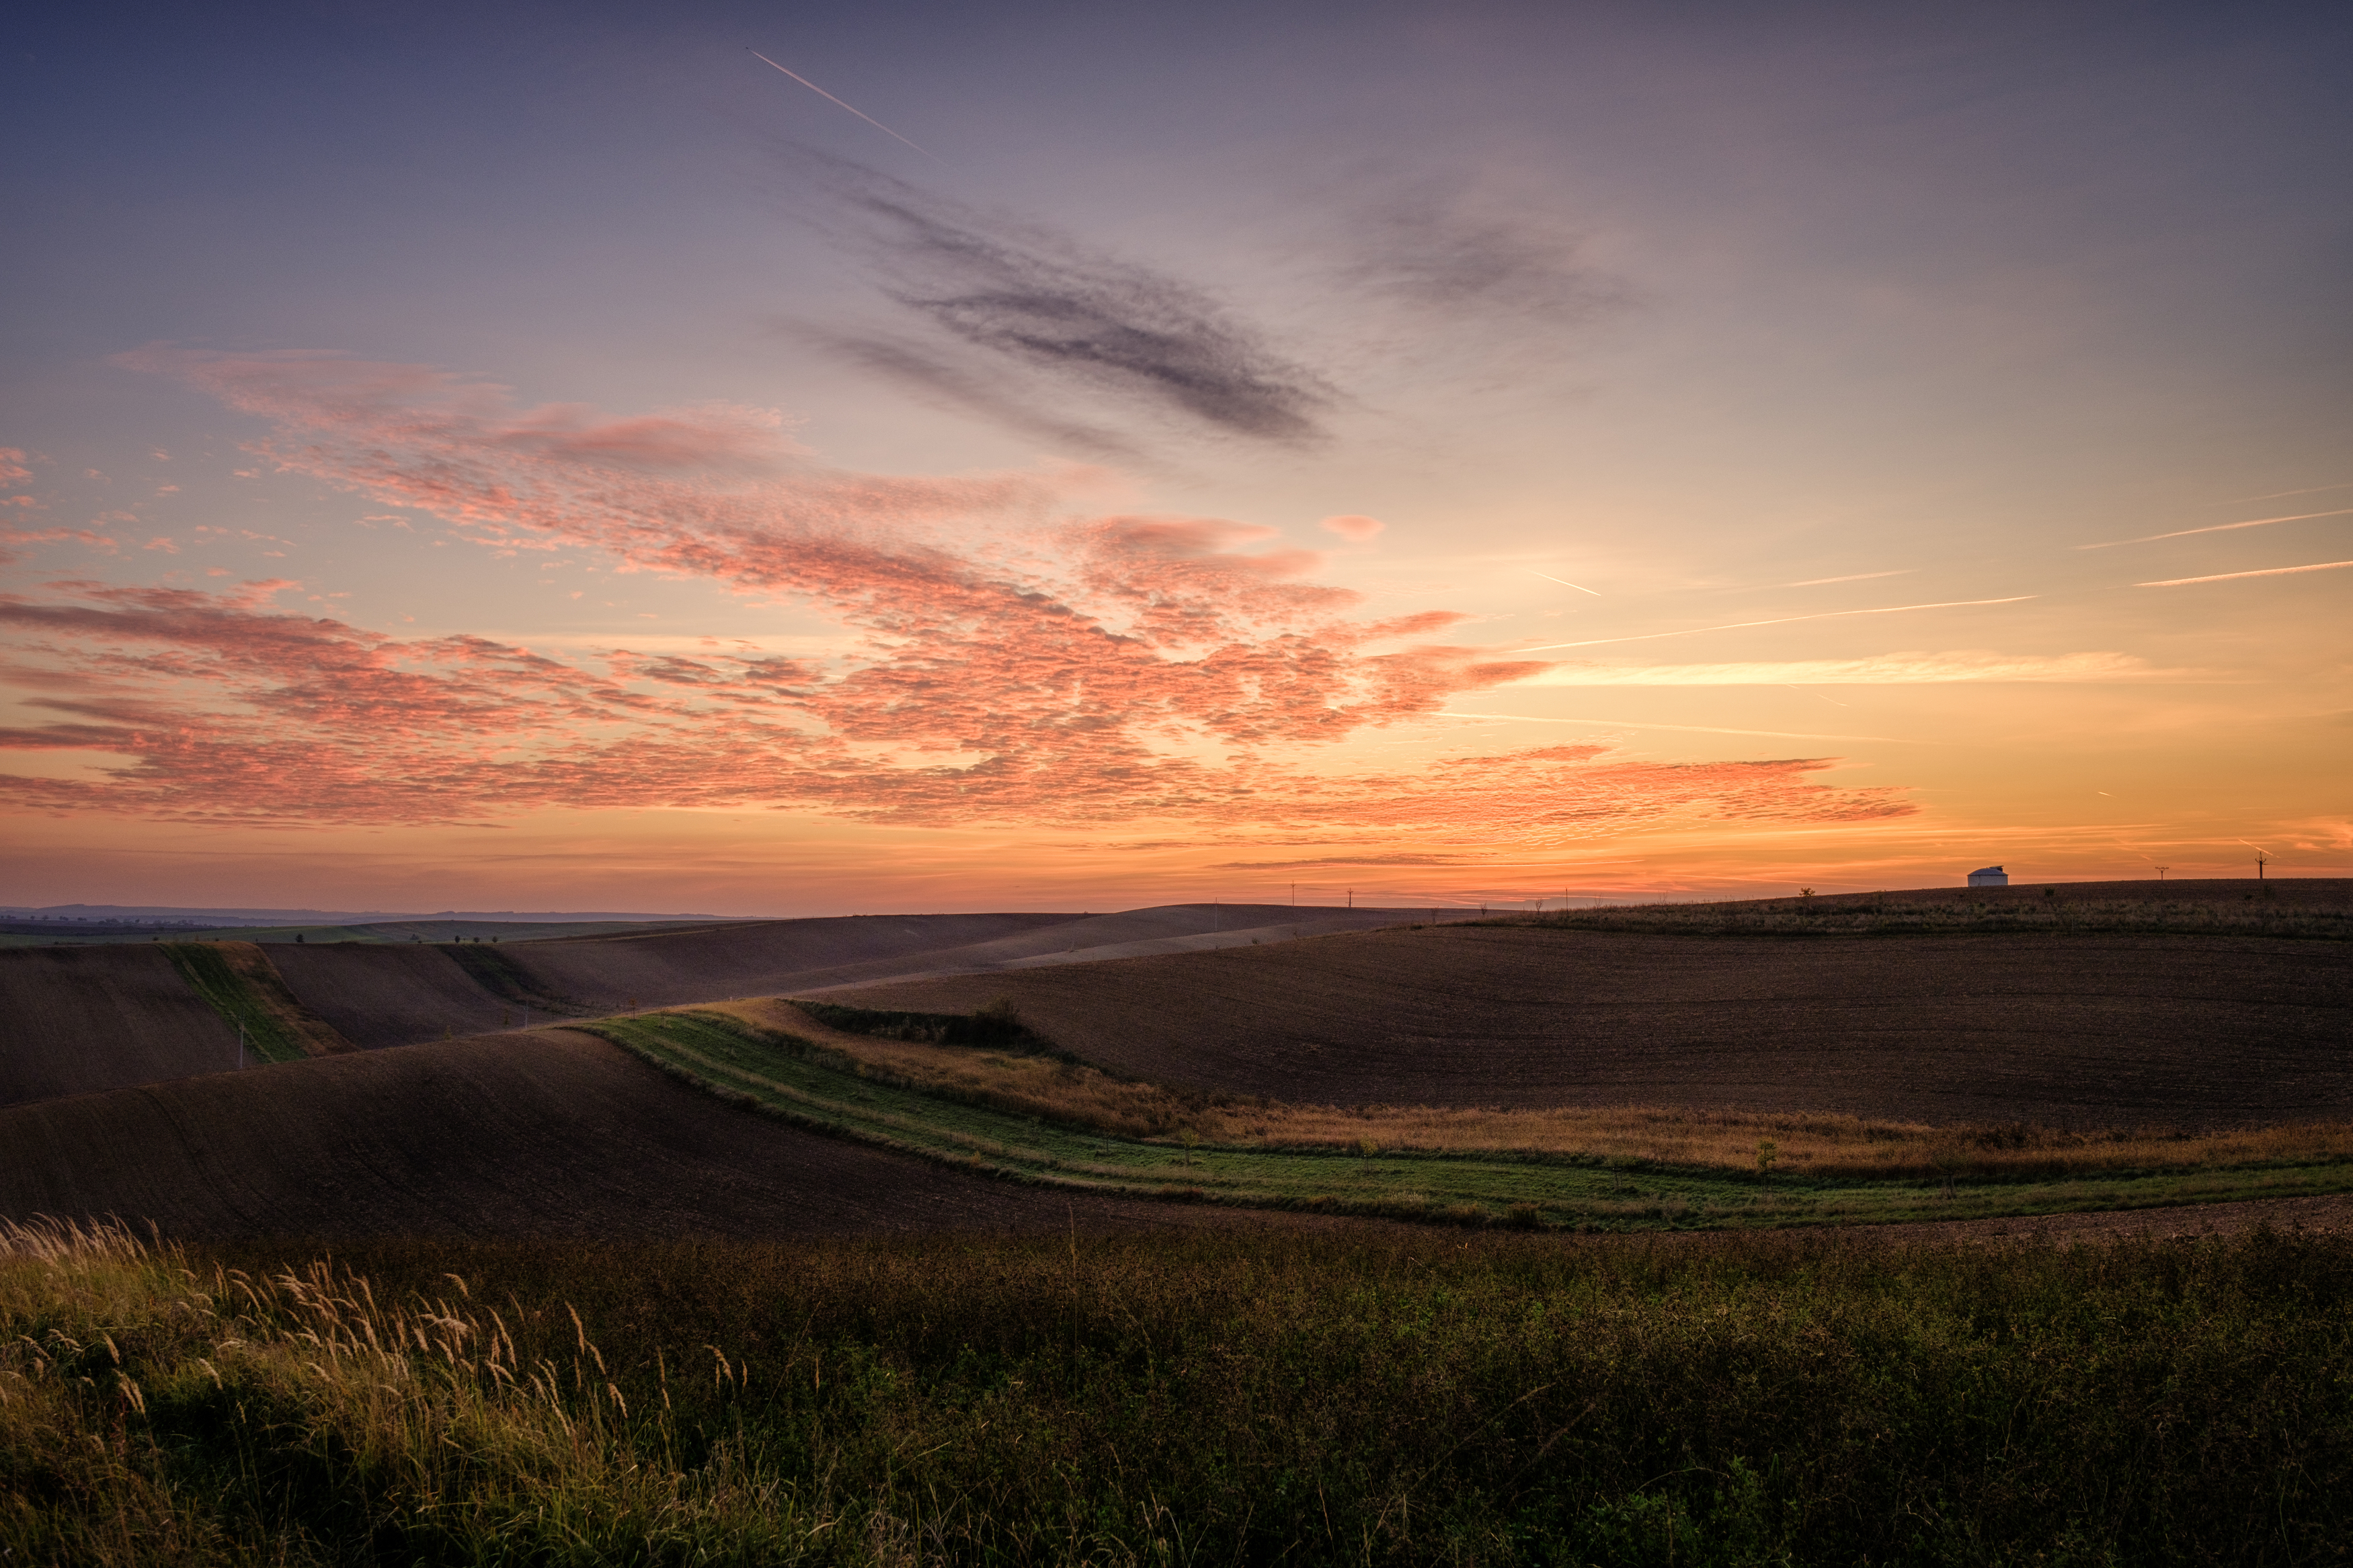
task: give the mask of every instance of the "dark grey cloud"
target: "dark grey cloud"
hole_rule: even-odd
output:
[[[832,201],[836,236],[871,267],[884,294],[913,319],[902,330],[830,329],[816,334],[830,346],[941,400],[977,409],[1019,427],[1104,450],[1134,449],[1120,429],[1071,413],[1073,400],[1197,432],[1297,447],[1326,438],[1321,416],[1339,400],[1333,387],[1204,290],[1155,268],[1092,251],[1049,229],[973,208],[853,165],[808,160]]]
[[[1514,209],[1464,182],[1429,179],[1386,193],[1357,205],[1345,231],[1351,257],[1336,269],[1345,286],[1425,311],[1509,319],[1522,326],[1565,328],[1583,325],[1630,304],[1630,293],[1620,280],[1583,260],[1579,237],[1539,210]]]

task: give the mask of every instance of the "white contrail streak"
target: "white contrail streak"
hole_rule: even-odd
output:
[[[2353,508],[2306,514],[2294,514],[2186,530],[2139,538],[2074,546],[2076,550],[2091,550],[2160,541],[2219,531],[2227,531],[2288,521],[2349,515],[2353,515]]]
[[[1963,607],[2016,603],[2040,596],[2031,595],[1971,601],[1958,601],[1831,612],[1651,634],[1561,643],[1503,650],[1515,654],[1678,637],[1729,629],[1741,629],[1815,619],[1895,613],[1948,607]]]
[[[944,161],[914,142],[802,77],[747,46],[747,52],[807,88],[936,163],[940,163],[944,168],[950,167]]]
[[[2239,504],[2297,495],[2322,493],[2332,490],[2353,488],[2353,481],[2281,492],[2273,492],[2242,498],[2233,498],[2224,504]]]
[[[1540,577],[1595,596],[1602,596],[1596,591],[1540,572],[1535,572],[1531,568],[1532,574]]]
[[[1906,574],[1918,569],[1903,569],[1899,570],[1804,581],[1785,584],[1789,587],[1819,585],[1873,580]]]
[[[2178,579],[2140,583],[2134,585],[2146,587],[2184,585],[2228,580],[2300,574],[2353,567],[2353,560],[2338,562],[2248,571]]]

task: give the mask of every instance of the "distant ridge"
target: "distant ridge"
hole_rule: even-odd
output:
[[[607,911],[365,911],[277,909],[91,905],[79,903],[43,907],[0,905],[0,918],[101,921],[166,919],[214,921],[223,926],[286,925],[338,925],[427,920],[495,921],[512,922],[581,922],[630,921],[661,921],[756,920],[773,917]]]

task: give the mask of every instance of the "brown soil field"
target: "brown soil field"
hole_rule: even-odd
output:
[[[265,951],[298,1002],[356,1045],[370,1049],[496,1030],[512,1020],[516,1008],[486,991],[445,949],[437,945],[356,944],[341,945],[269,945]]]
[[[551,1028],[308,1060],[0,1109],[0,1216],[121,1217],[174,1238],[301,1237],[649,1237],[712,1235],[747,1237],[881,1232],[1232,1224],[1231,1212],[1193,1205],[1078,1198],[980,1177],[809,1132],[720,1102],[595,1039]]]
[[[521,1023],[525,1000],[536,1017],[749,996],[895,976],[1063,961],[1105,944],[1223,940],[1237,922],[1266,914],[1230,906],[1182,906],[1106,916],[1011,914],[839,918],[718,925],[493,944],[312,943],[230,944],[240,955],[274,966],[292,998],[318,1022],[295,1021],[296,1032],[375,1049],[480,1033]],[[179,980],[152,942],[113,947],[59,945],[0,952],[0,1104],[164,1080],[233,1064],[235,1032]],[[1380,923],[1395,917],[1376,911],[1288,910],[1303,931]],[[521,994],[501,995],[469,971],[469,961],[507,966],[521,982]]]
[[[1931,1124],[2223,1127],[2353,1117],[2353,949],[2341,942],[2239,938],[2036,935],[1767,940],[1456,925],[1328,936],[1280,945],[900,983],[828,993],[826,1001],[881,1009],[961,1013],[1010,996],[1029,1026],[1087,1061],[1115,1071],[1208,1090],[1310,1103],[1516,1107],[1640,1105],[1772,1112],[1826,1112]]]
[[[184,981],[160,946],[147,945],[24,948],[0,953],[0,1106],[227,1069],[237,1060],[237,1033]]]
[[[727,997],[766,994],[807,984],[799,977],[849,964],[881,959],[904,972],[907,955],[959,948],[1065,924],[1075,917],[1058,914],[980,914],[976,915],[863,916],[775,921],[682,931],[505,945],[506,955],[553,994],[577,999],[602,1013],[634,1005],[649,1007]]]
[[[910,962],[912,955],[870,960],[805,975],[785,990],[806,993],[889,979],[1048,966],[1116,958],[1271,943],[1335,931],[1378,929],[1425,916],[1423,910],[1345,910],[1266,905],[1177,905],[1076,919],[1056,926],[920,955],[920,966]]]
[[[1851,902],[1969,900],[1991,902],[2042,901],[2051,889],[2059,899],[2082,901],[2150,900],[2181,903],[2242,902],[2251,897],[2274,900],[2295,908],[2342,909],[2353,905],[2353,879],[2275,877],[2264,879],[2183,879],[2064,882],[2017,882],[2003,888],[1947,887],[1820,896],[1817,901]]]
[[[798,991],[917,973],[987,970],[1082,954],[1107,944],[1184,941],[1233,921],[1256,921],[1267,911],[1178,906],[1105,916],[1001,914],[816,919],[499,944],[485,950],[518,971],[542,997],[570,1003],[568,1011],[586,1015]],[[355,943],[271,946],[268,952],[301,1004],[361,1047],[378,1047],[495,1030],[520,1021],[520,1003],[487,989],[444,946]],[[1302,930],[1385,924],[1397,917],[1386,913],[1314,910]]]

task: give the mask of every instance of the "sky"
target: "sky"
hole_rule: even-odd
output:
[[[6,282],[0,318],[0,901],[815,914],[1225,901],[1471,906],[1953,885],[1988,863],[2026,880],[2353,873],[2353,10],[2308,5],[399,5],[39,9],[8,37]]]

